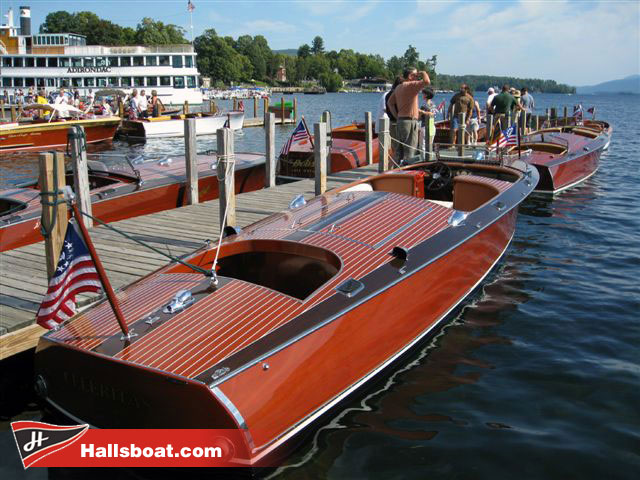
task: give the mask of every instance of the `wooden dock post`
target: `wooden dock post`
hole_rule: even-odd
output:
[[[220,229],[222,230],[226,211],[226,226],[236,226],[236,206],[234,178],[235,174],[234,141],[234,134],[230,128],[217,129],[217,143],[218,165],[217,170],[219,186]]]
[[[238,107],[238,103],[237,98],[233,98],[233,109],[231,110],[236,111],[237,111]]]
[[[189,105],[188,101],[185,100],[183,107],[183,114],[188,114],[189,112]]]
[[[209,107],[210,113],[216,113],[217,111],[217,107],[215,101],[216,100],[210,99],[209,104],[210,104]]]
[[[65,172],[64,155],[61,151],[54,154],[48,153],[39,154],[39,169],[40,173],[39,184],[42,192],[59,192],[57,196],[52,194],[42,196],[41,200],[48,204],[42,203],[44,228],[49,230],[49,234],[45,238],[45,250],[48,279],[53,278],[67,227],[67,206],[64,200]]]
[[[455,111],[455,106],[454,106],[450,117],[449,120],[449,143],[452,144],[456,143],[456,139],[454,135],[453,121],[456,114]]]
[[[4,100],[0,100],[0,105],[2,113],[2,119],[6,118],[5,117],[5,104]]]
[[[293,114],[294,124],[297,124],[298,112],[297,97],[294,97],[293,100]]]
[[[569,107],[565,106],[563,108],[563,124],[565,127],[568,123],[568,108]]]
[[[257,118],[258,104],[258,99],[255,95],[253,98],[253,117],[256,118]]]
[[[118,115],[120,118],[124,118],[124,103],[121,97],[119,95],[118,98],[118,102],[117,100],[118,106]]]
[[[88,172],[88,164],[84,131],[83,126],[73,126],[68,129],[68,142],[71,147],[71,152],[74,180],[74,192],[76,196],[76,202],[81,212],[92,215],[92,209],[90,188]],[[86,227],[90,229],[93,225],[93,219],[85,216],[83,220]]]
[[[424,116],[425,130],[425,149],[424,160],[430,161],[432,156],[433,146],[431,142],[430,143],[430,138],[435,135],[435,129],[431,123],[430,120],[431,117],[427,115]]]
[[[263,114],[266,114],[269,110],[269,99],[268,97],[264,97],[263,100]]]
[[[539,128],[539,116],[537,115],[533,116],[532,114],[532,127],[533,131],[537,131]]]
[[[284,125],[285,123],[285,99],[283,96],[281,99],[281,125]]]
[[[389,162],[389,150],[391,139],[389,130],[390,128],[390,122],[389,118],[382,118],[378,120],[378,125],[379,153],[378,172],[382,173],[388,170]]]
[[[486,127],[485,142],[487,146],[490,145],[493,137],[494,127],[494,114],[490,113],[486,115]]]
[[[373,135],[372,120],[372,116],[371,112],[366,111],[365,114],[365,120],[364,127],[365,131],[366,153],[366,164],[370,166],[373,162]]]
[[[553,122],[553,126],[557,126],[557,109],[554,107],[552,107],[548,110],[550,110],[550,127],[551,125],[551,119]]]
[[[525,111],[521,111],[519,119],[520,119],[519,126],[520,130],[520,134],[523,136],[527,134],[527,124],[526,120],[527,116],[527,112]]]
[[[199,203],[198,167],[197,154],[196,131],[196,118],[185,118],[184,123],[185,153],[187,190],[187,204],[190,205]]]
[[[266,154],[265,165],[265,187],[268,188],[274,187],[276,183],[276,165],[275,142],[275,115],[267,110],[264,114],[265,144],[265,150]]]
[[[327,126],[325,122],[314,123],[314,137],[315,177],[315,195],[321,195],[326,191],[327,185]]]
[[[17,118],[16,110],[15,105],[12,104],[10,108],[11,120],[11,122],[16,122]]]
[[[458,155],[463,156],[465,152],[464,146],[466,142],[466,114],[463,112],[458,114],[459,131],[458,134],[459,135],[456,143],[459,145],[458,150]]]

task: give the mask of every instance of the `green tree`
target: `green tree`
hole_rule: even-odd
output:
[[[409,45],[402,58],[404,63],[403,68],[410,67],[417,67],[419,59],[419,54],[415,47]]]
[[[222,82],[226,84],[230,84],[237,81],[247,81],[251,79],[253,71],[250,61],[247,57],[236,52],[227,42],[224,38],[218,37],[214,29],[208,29],[194,40],[194,47],[196,51],[198,68],[202,74],[210,76],[214,82]]]
[[[188,42],[184,36],[184,29],[175,25],[171,24],[166,25],[162,22],[146,17],[137,25],[136,36],[136,43],[144,45],[177,44],[186,44]]]
[[[299,47],[297,52],[297,56],[301,58],[306,58],[310,56],[311,54],[311,48],[308,44],[304,44]]]
[[[313,40],[312,42],[311,51],[314,55],[318,55],[324,53],[324,42],[321,36],[316,36]]]
[[[395,78],[396,76],[401,75],[404,68],[404,63],[403,59],[396,56],[392,56],[386,63],[386,65],[391,77]]]
[[[342,87],[343,81],[342,77],[338,73],[330,72],[323,72],[319,78],[320,84],[329,92],[336,92]]]
[[[336,63],[336,67],[338,71],[342,78],[353,79],[358,77],[358,70],[357,57],[354,51],[350,49],[347,50],[343,49],[338,53],[338,57]]]

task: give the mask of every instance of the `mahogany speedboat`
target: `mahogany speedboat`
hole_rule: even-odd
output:
[[[236,111],[225,114],[201,113],[194,113],[174,115],[165,115],[157,117],[142,118],[134,120],[124,120],[119,131],[121,135],[130,137],[143,138],[184,137],[184,118],[195,118],[196,135],[213,135],[228,123],[231,130],[239,130],[243,128],[244,112]]]
[[[548,193],[556,193],[572,187],[582,182],[591,176],[597,171],[599,164],[599,159],[605,147],[610,141],[610,133],[580,126],[564,126],[544,129],[534,132],[523,139],[519,150],[528,152],[527,161],[538,169],[541,178],[535,192]],[[516,146],[510,152],[517,152]]]
[[[181,260],[216,273],[217,283],[182,264],[171,263],[117,293],[127,326],[136,336],[123,337],[108,303],[104,302],[80,314],[40,339],[35,358],[37,390],[51,406],[77,421],[103,428],[242,428],[248,457],[232,459],[242,465],[258,465],[292,447],[292,438],[395,361],[443,322],[478,286],[503,255],[514,234],[518,206],[539,180],[537,170],[525,162],[516,160],[509,165],[454,162],[419,164],[354,182],[288,210],[266,218],[223,240],[216,266],[212,266],[218,247],[204,247]]]
[[[366,144],[364,124],[354,124],[338,127],[331,131],[331,137],[332,141],[330,149],[331,158],[329,174],[366,165]],[[292,143],[288,154],[279,158],[279,174],[287,176],[313,178],[315,170],[314,153],[311,141],[306,138]],[[373,162],[377,164],[379,156],[378,149],[379,145],[377,135],[373,133],[372,149],[373,153]]]
[[[112,140],[115,134],[121,119],[115,116],[105,116],[92,118],[73,120],[54,120],[50,122],[44,119],[39,119],[24,123],[18,123],[0,124],[0,152],[37,151],[51,149],[66,149],[68,131],[69,127],[77,125],[84,128],[87,143],[93,143]]]
[[[108,166],[99,161],[92,160],[88,161],[93,215],[106,223],[179,207],[186,204],[186,167],[184,157],[166,157],[155,162],[136,164],[132,161],[129,167],[120,165]],[[0,191],[0,251],[6,251],[43,240],[40,230],[41,207],[38,186],[35,182]],[[237,193],[258,190],[264,186],[264,155],[239,152],[236,156],[235,174],[236,178],[235,187]],[[199,181],[199,201],[207,201],[218,197],[217,160],[216,155],[199,155],[198,159]],[[66,183],[73,187],[73,175],[70,171],[66,176]]]

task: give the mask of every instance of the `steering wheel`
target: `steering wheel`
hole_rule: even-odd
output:
[[[431,180],[425,185],[426,190],[433,191],[438,191],[442,189],[450,183],[452,178],[452,172],[448,165],[444,163],[440,162],[435,162],[430,169],[431,176]]]

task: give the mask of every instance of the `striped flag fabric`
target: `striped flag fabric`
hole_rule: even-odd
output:
[[[442,113],[444,111],[446,104],[445,100],[444,100],[436,107],[437,111],[437,112]]]
[[[48,289],[36,315],[36,320],[38,324],[47,329],[52,329],[75,314],[76,310],[75,296],[80,293],[87,292],[101,292],[101,284],[97,271],[86,244],[77,230],[76,222],[69,222],[62,248],[55,272],[49,283]]]
[[[283,146],[279,156],[284,156],[288,154],[292,144],[294,142],[309,138],[311,137],[303,121],[301,120],[293,132],[291,136]]]
[[[503,148],[509,146],[517,146],[517,136],[516,127],[517,126],[513,125],[508,128],[500,132],[497,140],[489,146],[489,151],[496,151],[497,148]]]

